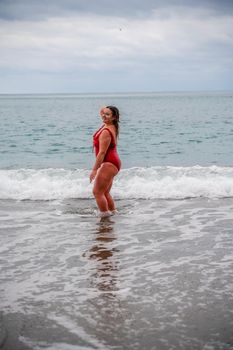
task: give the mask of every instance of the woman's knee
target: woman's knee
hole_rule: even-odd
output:
[[[95,182],[95,184],[92,191],[94,196],[97,197],[95,196],[105,195],[105,193],[109,192],[109,191],[111,187],[112,180],[111,178],[109,179],[106,177],[102,176],[98,176],[98,177]]]
[[[104,189],[98,188],[98,186],[94,186],[93,190],[92,191],[93,195],[96,197],[104,195],[104,191],[105,193]]]
[[[110,193],[109,192],[107,192],[105,193],[104,194],[107,199],[112,199],[112,197]]]
[[[95,197],[99,195],[100,193],[100,192],[95,186],[92,191],[92,192]]]

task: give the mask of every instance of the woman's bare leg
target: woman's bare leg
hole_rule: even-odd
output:
[[[112,204],[110,197],[109,198],[108,194],[106,198],[106,193],[108,193],[108,189],[111,188],[112,182],[114,177],[118,172],[117,168],[110,163],[103,163],[99,169],[96,176],[93,191],[98,207],[101,212],[105,212],[112,209],[109,208],[109,204],[114,206],[114,201]],[[108,201],[109,199],[109,203],[108,205]]]
[[[105,191],[105,195],[108,205],[108,210],[112,211],[115,210],[115,204],[113,199],[110,193],[110,192],[112,186],[112,182],[114,181],[112,181],[109,186],[106,192]]]

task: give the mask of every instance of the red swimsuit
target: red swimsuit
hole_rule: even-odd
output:
[[[117,152],[116,144],[114,138],[114,137],[111,131],[103,125],[100,129],[97,130],[93,136],[93,145],[95,149],[95,155],[97,156],[99,152],[99,137],[103,130],[108,130],[108,131],[110,134],[111,138],[111,142],[108,148],[104,158],[103,162],[109,162],[116,166],[118,170],[119,171],[121,167],[121,162],[119,156]]]

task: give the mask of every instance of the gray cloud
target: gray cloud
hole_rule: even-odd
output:
[[[174,6],[179,7],[185,6],[190,8],[190,12],[194,8],[205,7],[220,14],[227,13],[233,13],[233,4],[232,0],[171,0],[164,1],[160,0],[117,0],[87,0],[89,1],[81,0],[39,0],[0,0],[0,18],[10,20],[41,20],[47,18],[56,16],[61,17],[85,13],[100,15],[107,15],[121,17],[141,17],[150,16],[151,12],[159,9],[162,7]]]
[[[210,1],[166,1],[166,6],[160,1],[146,1],[129,0],[124,2],[112,0],[66,1],[52,0],[48,2],[31,0],[26,1],[0,0],[0,44],[1,48],[0,63],[1,92],[68,92],[149,90],[222,89],[233,89],[233,15],[231,2],[227,1]]]

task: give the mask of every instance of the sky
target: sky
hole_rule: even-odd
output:
[[[122,0],[0,0],[0,93],[83,93],[176,91],[233,90],[233,0]]]

